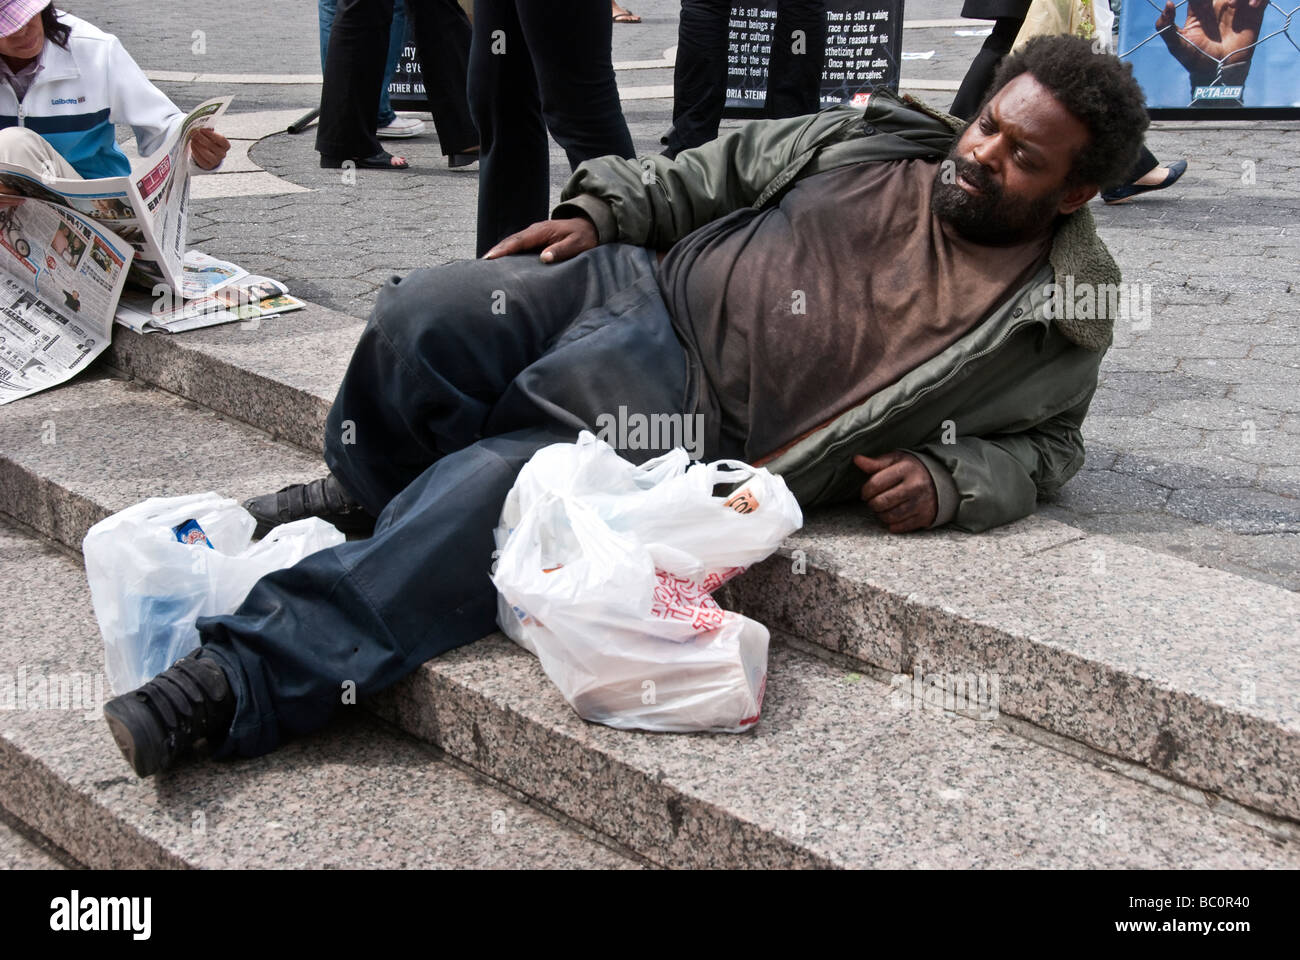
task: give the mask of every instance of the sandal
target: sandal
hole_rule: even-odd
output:
[[[614,23],[638,23],[642,22],[641,18],[637,15],[612,3],[612,18]]]
[[[343,168],[344,164],[350,161],[359,169],[400,170],[408,170],[411,164],[404,158],[395,157],[382,149],[379,153],[367,158],[342,158],[332,157],[322,154],[320,164],[321,168],[332,169],[338,169]]]

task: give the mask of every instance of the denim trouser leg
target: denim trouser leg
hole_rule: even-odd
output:
[[[321,68],[323,73],[326,64],[330,32],[336,12],[337,0],[318,0],[318,24]]]
[[[652,256],[640,247],[604,246],[563,264],[543,266],[533,256],[459,263],[421,271],[384,287],[332,410],[327,428],[327,460],[345,485],[380,515],[373,537],[324,550],[259,581],[236,613],[198,621],[204,652],[221,661],[236,691],[236,716],[221,754],[257,755],[273,749],[285,738],[321,727],[354,689],[358,702],[395,682],[430,657],[480,638],[495,629],[495,590],[489,579],[494,526],[518,470],[540,446],[572,439],[603,412],[687,414],[692,403],[686,360],[656,286]],[[662,451],[649,449],[624,454],[641,461]]]
[[[388,51],[385,63],[385,73],[380,95],[378,119],[378,126],[382,128],[392,123],[396,118],[396,114],[391,105],[389,91],[389,86],[405,43],[407,26],[403,0],[395,0],[393,21],[390,30],[390,37]]]

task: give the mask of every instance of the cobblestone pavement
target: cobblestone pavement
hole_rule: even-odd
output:
[[[1300,291],[1296,290],[1300,245],[1300,123],[1163,123],[1154,125],[1148,144],[1162,158],[1188,157],[1191,169],[1177,188],[1115,208],[1093,203],[1101,231],[1130,283],[1151,300],[1151,318],[1122,325],[1103,365],[1103,379],[1084,429],[1089,452],[1084,469],[1043,512],[1070,524],[1300,590]],[[361,172],[353,186],[317,166],[312,134],[270,136],[252,148],[254,162],[311,192],[197,201],[191,244],[287,281],[296,295],[364,317],[378,285],[391,274],[472,255],[476,173],[447,169],[432,135],[399,144],[416,169],[407,173]],[[273,7],[236,0],[219,5],[172,0],[161,18],[156,3],[88,0],[76,12],[121,36],[145,70],[197,73],[318,74],[314,0],[281,0]],[[930,59],[904,61],[904,89],[944,108],[981,39],[954,35],[978,24],[904,30],[904,51],[935,52]],[[183,107],[224,91],[237,95],[232,112],[313,107],[320,89],[313,84],[161,82],[160,86]],[[646,22],[614,27],[614,61],[658,61],[676,42],[676,2],[643,0],[630,5]],[[624,99],[625,113],[639,151],[654,152],[670,118],[670,99]],[[621,70],[618,78],[625,97],[647,95],[672,82],[670,68]],[[956,19],[960,4],[927,0],[907,4],[910,19]],[[551,174],[556,195],[568,172],[560,151],[553,148]],[[194,53],[199,30],[204,53]]]

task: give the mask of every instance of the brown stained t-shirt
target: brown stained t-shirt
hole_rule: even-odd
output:
[[[697,352],[720,414],[725,437],[743,444],[747,460],[759,459],[866,399],[957,341],[1018,288],[1047,257],[1051,233],[1015,246],[984,246],[962,239],[929,211],[937,164],[924,159],[855,164],[798,180],[778,204],[761,211],[739,210],[691,234],[673,247],[661,266],[660,284],[680,335]]]

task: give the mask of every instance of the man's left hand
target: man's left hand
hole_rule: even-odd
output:
[[[930,472],[918,458],[911,454],[900,451],[894,451],[875,458],[859,455],[853,457],[853,464],[869,476],[861,491],[861,498],[885,525],[891,533],[902,533],[927,528],[936,520],[938,508],[938,497]]]
[[[201,127],[192,132],[190,144],[193,159],[200,168],[210,170],[218,166],[227,154],[230,144],[226,138],[211,128]]]

